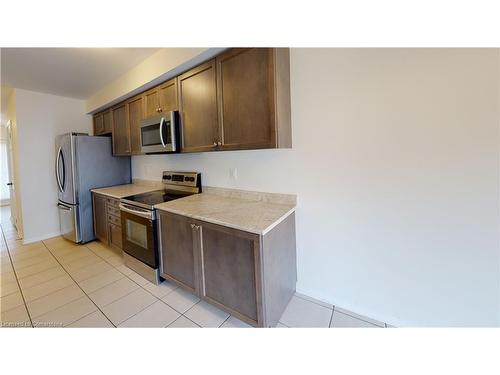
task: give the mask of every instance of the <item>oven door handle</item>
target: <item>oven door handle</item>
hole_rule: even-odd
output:
[[[119,207],[121,211],[142,217],[151,220],[153,219],[153,212],[145,210],[141,210],[133,208],[127,205],[120,203]]]

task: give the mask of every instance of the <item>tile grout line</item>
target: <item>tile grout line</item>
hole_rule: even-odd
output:
[[[111,302],[103,307],[107,306],[129,295],[137,290],[142,288],[145,291],[157,299],[158,300],[148,305],[133,315],[121,322],[119,323],[121,324],[135,316],[149,307],[158,301],[161,301],[166,304],[165,302],[164,302],[159,298],[154,295],[142,286],[140,285],[134,280],[124,273],[117,269],[117,267],[95,252],[90,248],[87,247],[89,250],[102,259],[116,270],[122,274],[126,278],[127,278],[136,284],[139,288],[132,291],[123,296],[118,299]],[[110,320],[109,319],[103,311],[103,313],[108,320]],[[101,287],[97,290],[102,289]],[[170,307],[168,304],[166,305]],[[109,285],[112,283],[108,284]],[[115,328],[117,327],[116,325]]]
[[[63,266],[45,243],[44,241],[41,241],[46,248],[53,257],[59,264],[74,282],[77,286],[84,294],[96,307],[106,318],[114,327],[116,327],[100,308],[88,295],[81,287],[78,283],[68,271]],[[62,306],[58,307],[59,308],[64,306],[75,301],[72,301]],[[68,324],[71,324],[77,321],[77,320],[75,321]],[[57,308],[52,310],[50,311],[53,311],[57,309]],[[82,317],[78,319],[79,320],[84,317]],[[88,249],[85,245],[81,245],[84,246]]]
[[[12,261],[12,257],[11,256],[9,247],[5,238],[4,232],[3,225],[0,225],[1,235],[2,233],[2,238],[5,244],[10,261],[16,280],[19,290],[20,293],[23,300],[24,306],[28,316],[32,328],[34,327],[31,315],[28,309],[24,295],[20,285],[16,270]]]

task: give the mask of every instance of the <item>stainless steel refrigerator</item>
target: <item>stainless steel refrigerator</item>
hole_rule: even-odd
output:
[[[61,235],[76,243],[84,243],[94,239],[92,198],[90,189],[131,183],[131,164],[130,157],[126,156],[116,157],[112,155],[111,137],[97,137],[79,133],[68,133],[56,137],[56,152],[55,175],[58,192],[58,206],[60,222]]]

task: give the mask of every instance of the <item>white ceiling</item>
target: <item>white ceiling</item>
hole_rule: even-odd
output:
[[[87,98],[128,71],[158,50],[153,48],[1,48],[1,84],[7,86],[56,95],[82,99]]]

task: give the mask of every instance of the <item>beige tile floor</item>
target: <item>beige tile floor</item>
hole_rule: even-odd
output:
[[[166,281],[158,286],[152,284],[125,266],[121,255],[98,242],[93,242],[83,245],[75,245],[59,237],[25,245],[15,239],[14,229],[2,209],[1,237],[0,319],[2,327],[218,327],[226,328],[249,327],[246,323]],[[303,295],[295,294],[276,327],[385,327],[385,324],[315,300]]]

